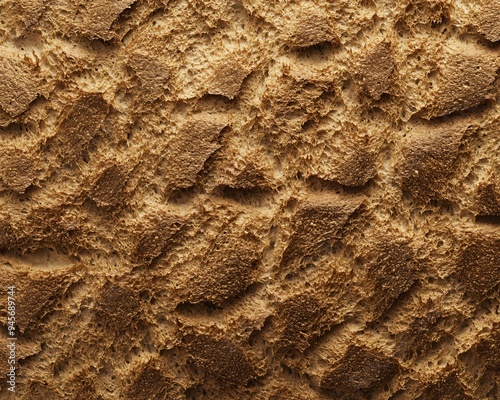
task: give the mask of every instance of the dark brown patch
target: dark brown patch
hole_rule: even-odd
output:
[[[376,157],[374,153],[362,148],[356,148],[355,151],[343,160],[333,175],[333,180],[343,185],[351,187],[358,187],[363,186],[371,179],[375,176],[377,172],[375,162]]]
[[[494,88],[493,83],[496,77],[496,73],[498,64],[494,57],[484,53],[479,50],[464,48],[463,51],[449,54],[443,58],[438,87],[429,106],[422,111],[422,116],[428,119],[447,115],[474,107],[493,97]]]
[[[457,278],[460,282],[466,293],[474,299],[480,299],[491,289],[500,283],[500,239],[495,237],[491,237],[480,235],[471,235],[464,243],[464,248],[461,250],[457,266]]]
[[[131,289],[114,284],[108,281],[102,289],[102,293],[97,302],[95,313],[95,319],[97,322],[116,330],[120,331],[126,329],[134,317],[140,310],[140,304],[134,293]]]
[[[14,271],[19,268],[5,265],[0,267],[0,277],[3,282],[11,282],[15,283],[17,296],[16,321],[20,332],[25,332],[28,328],[34,330],[40,326],[42,318],[48,313],[52,312],[70,285],[81,278],[75,273],[66,273],[57,275],[46,272],[31,273]]]
[[[410,141],[404,149],[403,153],[405,157],[403,164],[401,173],[402,177],[402,189],[405,191],[422,200],[428,200],[441,197],[448,181],[455,169],[456,162],[459,155],[459,149],[462,136],[457,132],[444,130],[435,132],[433,135],[430,131],[428,136],[420,136]]]
[[[273,390],[270,394],[269,400],[304,400],[305,397],[300,393],[300,389],[296,388],[290,388],[290,383],[286,381],[286,384],[283,383],[281,387]],[[307,397],[307,399],[311,399],[311,397]]]
[[[89,192],[89,197],[96,202],[97,205],[101,207],[113,207],[123,203],[125,199],[125,194],[124,189],[127,181],[127,177],[121,166],[113,165],[104,170],[95,183],[93,189]]]
[[[77,400],[103,400],[103,397],[97,394],[96,387],[93,376],[87,372],[82,372],[76,375],[72,383],[72,399]]]
[[[184,337],[183,341],[186,345],[188,353],[188,363],[190,367],[200,371],[204,377],[219,386],[246,385],[252,380],[257,379],[257,373],[247,357],[241,348],[229,340],[223,339],[216,339],[209,335],[203,334],[189,334]]]
[[[276,315],[277,323],[277,328],[279,332],[278,347],[286,349],[291,348],[303,351],[309,346],[312,340],[321,334],[321,318],[326,311],[315,297],[307,294],[300,294],[285,301],[278,306]]]
[[[83,151],[88,147],[89,143],[97,134],[105,119],[109,109],[109,105],[105,101],[100,93],[84,93],[69,109],[63,116],[58,128],[56,136],[52,140],[52,144],[55,151],[59,152],[65,161],[70,162],[75,161],[81,157]]]
[[[497,189],[495,184],[486,184],[478,188],[478,198],[477,203],[479,216],[500,216],[500,193]]]
[[[36,399],[45,399],[62,400],[64,399],[63,395],[59,392],[55,388],[48,384],[36,381],[32,381],[29,386],[28,392],[31,398]]]
[[[15,246],[16,241],[16,237],[15,232],[13,228],[10,223],[4,221],[0,221],[0,249],[9,249]]]
[[[202,263],[202,270],[189,281],[187,288],[189,292],[187,300],[192,303],[206,301],[218,304],[241,293],[257,279],[257,265],[260,255],[261,243],[251,234],[237,234],[221,232],[206,255]]]
[[[422,317],[416,318],[411,324],[409,328],[409,335],[414,339],[412,340],[404,341],[410,346],[416,349],[420,349],[428,346],[435,342],[435,333],[436,335],[435,329],[440,319],[439,314],[435,312],[431,312]]]
[[[161,370],[155,367],[152,363],[148,363],[142,370],[128,389],[128,398],[136,400],[167,399],[175,399],[180,398],[180,389],[174,382],[163,374]]]
[[[213,95],[221,95],[231,99],[237,96],[244,80],[250,72],[238,62],[230,59],[231,60],[227,60],[216,66],[214,74],[206,83],[206,92]]]
[[[7,112],[10,116],[15,117],[27,110],[32,101],[36,99],[38,95],[39,85],[39,81],[35,74],[34,68],[21,57],[16,57],[0,56],[0,107]]]
[[[342,228],[349,218],[361,205],[363,201],[363,197],[354,197],[334,195],[321,195],[317,196],[312,196],[301,204],[292,221],[293,231],[290,241],[283,255],[282,262],[286,262],[315,254],[325,242],[339,237]]]
[[[431,311],[413,320],[406,332],[403,333],[401,337],[397,342],[399,347],[403,349],[405,354],[412,356],[419,356],[426,353],[432,347],[446,339],[452,337],[446,330],[446,326],[457,324],[457,320],[443,314],[439,311]]]
[[[500,1],[496,0],[492,0],[490,1],[484,2],[477,17],[477,27],[478,31],[486,37],[489,41],[496,42],[500,40],[500,20],[498,16],[500,15]]]
[[[373,301],[377,314],[391,306],[398,297],[409,289],[418,276],[419,267],[415,259],[414,253],[407,243],[393,239],[388,239],[387,241],[381,242],[376,245],[370,257],[374,259],[367,265],[368,273],[368,280],[374,283],[374,288]]]
[[[236,176],[228,186],[235,188],[250,189],[260,187],[260,188],[269,186],[269,180],[266,176],[265,172],[258,168],[253,164],[246,164],[242,171]]]
[[[203,168],[207,160],[216,150],[220,148],[219,137],[221,132],[226,125],[219,121],[206,118],[199,118],[185,124],[173,139],[167,148],[163,159],[158,168],[168,179],[171,185],[177,189],[187,188],[196,183],[196,178],[198,174]]]
[[[89,2],[84,0],[78,0],[74,6],[74,12],[80,17],[73,20],[78,21],[75,25],[75,30],[91,39],[98,39],[109,40],[113,38],[114,34],[111,29],[113,22],[117,19],[121,12],[133,4],[135,0],[101,0]]]
[[[391,45],[389,42],[383,42],[368,52],[362,61],[359,72],[359,81],[364,92],[375,100],[379,100],[383,93],[390,93],[390,92],[393,81],[393,74],[395,66],[392,56]]]
[[[452,373],[438,381],[433,383],[427,387],[424,391],[416,400],[472,400],[473,398],[466,394],[465,386],[461,382],[455,373]]]
[[[0,157],[2,161],[0,164],[0,175],[5,184],[11,189],[19,193],[23,193],[33,182],[35,178],[35,168],[33,158],[33,156],[18,149],[6,149],[0,152]]]
[[[44,279],[34,279],[29,282],[29,289],[23,293],[20,294],[17,316],[17,322],[21,332],[25,330],[28,326],[37,324],[43,315],[51,309],[62,295],[64,288],[64,283],[63,279],[51,278],[53,279],[48,278]]]
[[[399,371],[399,364],[394,358],[390,358],[379,352],[365,347],[351,345],[343,357],[326,372],[322,378],[320,383],[321,387],[327,388],[343,394],[347,396],[354,396],[348,398],[364,398],[365,394],[379,387],[385,382],[393,378]]]
[[[173,238],[182,228],[184,222],[182,218],[174,216],[170,216],[158,216],[141,228],[139,228],[138,237],[138,241],[135,247],[132,257],[135,262],[148,265],[152,262],[152,260],[161,255],[169,246],[172,242]]]
[[[156,58],[141,52],[137,51],[132,53],[129,57],[128,63],[135,72],[141,83],[141,91],[144,99],[148,101],[153,101],[160,97],[165,92],[167,83],[171,73],[169,68],[161,63],[158,62]]]
[[[500,323],[494,323],[492,329],[491,335],[487,337],[482,339],[474,346],[475,352],[480,358],[487,368],[497,372],[500,371]]]
[[[303,48],[312,46],[327,42],[337,43],[339,39],[330,23],[325,15],[317,14],[305,13],[299,17],[294,25],[294,29],[289,36],[289,41],[292,46],[300,48]]]

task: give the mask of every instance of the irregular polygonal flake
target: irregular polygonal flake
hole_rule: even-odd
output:
[[[171,72],[169,66],[157,60],[157,58],[144,52],[138,51],[134,51],[129,57],[128,63],[135,72],[141,83],[141,90],[145,98],[149,101],[154,101],[164,93],[167,89],[166,85],[170,77]]]
[[[137,242],[133,251],[132,257],[136,262],[148,264],[162,253],[171,243],[174,237],[182,228],[184,222],[183,218],[171,215],[160,214],[152,217],[152,219],[144,223],[136,234],[138,238]]]
[[[188,301],[193,303],[204,301],[219,303],[244,291],[248,286],[256,281],[259,256],[261,245],[257,239],[250,234],[237,234],[221,232],[204,258],[203,263],[203,268],[197,276],[193,276],[186,289],[189,293],[187,297]]]
[[[365,92],[371,97],[376,100],[380,99],[383,93],[390,93],[392,82],[392,77],[395,67],[391,52],[391,43],[387,42],[382,42],[368,52],[362,61],[359,73],[360,84]]]
[[[113,38],[113,33],[111,30],[112,23],[117,19],[121,12],[133,4],[136,0],[102,0],[89,2],[80,0],[71,6],[80,18],[76,18],[75,29],[80,33],[93,39],[100,38],[100,39],[109,40]]]
[[[81,95],[67,111],[63,113],[56,135],[52,138],[52,142],[57,151],[59,151],[64,160],[68,162],[76,161],[82,156],[82,152],[88,147],[89,143],[97,134],[105,119],[109,109],[109,105],[105,101],[100,93],[82,93]]]
[[[399,372],[399,367],[398,362],[394,359],[386,356],[378,351],[354,345],[349,347],[344,356],[328,369],[321,379],[321,386],[325,388],[332,389],[352,398],[364,398],[363,394],[379,386],[385,381],[392,379]]]
[[[278,345],[281,348],[295,348],[302,351],[308,347],[310,341],[321,333],[320,321],[325,311],[319,300],[310,295],[302,294],[293,297],[280,304],[277,309],[277,321],[279,334]]]
[[[97,302],[95,313],[95,321],[118,331],[125,329],[130,324],[132,319],[140,310],[140,305],[133,291],[129,288],[108,282],[102,287],[102,293]]]
[[[483,3],[477,16],[477,27],[478,31],[484,35],[487,39],[493,42],[496,42],[500,40],[500,21],[498,17],[500,14],[500,1],[496,0],[492,0]]]
[[[459,51],[453,51],[445,52],[440,67],[440,74],[436,91],[434,91],[429,105],[423,110],[422,115],[427,119],[448,115],[458,111],[462,111],[475,107],[492,98],[494,88],[493,83],[496,77],[496,72],[499,66],[498,60],[492,55],[483,53],[478,49],[465,46],[461,46]]]
[[[328,195],[324,195],[312,196],[303,202],[296,213],[293,220],[293,232],[288,245],[283,255],[284,262],[310,255],[319,249],[321,245],[329,240],[337,239],[343,226],[354,212],[360,207],[363,202],[363,197],[357,196],[350,196]]]
[[[13,117],[15,117],[27,110],[31,102],[37,98],[39,93],[39,81],[32,66],[24,59],[19,56],[10,56],[2,55],[0,58],[0,107]]]
[[[219,140],[219,134],[226,125],[222,122],[217,120],[213,120],[207,117],[195,119],[186,123],[176,134],[167,148],[167,152],[160,168],[165,169],[165,173],[172,185],[176,188],[187,188],[195,183],[197,174],[202,170],[205,163],[210,156],[220,147]]]
[[[147,400],[159,398],[177,399],[181,399],[181,391],[178,385],[173,382],[171,378],[166,376],[162,370],[157,367],[155,367],[153,362],[149,362],[135,378],[133,382],[128,389],[129,398],[140,400]]]
[[[419,268],[415,258],[414,252],[406,242],[390,239],[376,245],[370,257],[374,260],[367,265],[369,281],[374,283],[373,303],[382,310],[388,307],[403,293],[409,289],[417,277]]]
[[[208,94],[217,95],[221,95],[231,99],[238,95],[239,92],[244,79],[248,76],[249,71],[237,61],[230,59],[223,62],[216,66],[215,70],[211,78],[206,82],[206,90]]]
[[[124,189],[127,179],[127,177],[121,166],[113,165],[103,171],[95,183],[89,194],[90,198],[95,201],[98,206],[105,207],[112,207],[121,204],[125,198]]]
[[[442,377],[438,380],[427,387],[421,395],[416,400],[453,400],[457,399],[466,400],[472,400],[473,398],[466,393],[465,387],[455,373],[450,373],[448,376]]]
[[[321,14],[317,14],[313,12],[306,12],[297,18],[289,34],[289,40],[292,45],[300,48],[307,47],[327,42],[337,42],[338,38],[330,22],[326,16]]]
[[[402,167],[402,189],[410,193],[417,198],[424,200],[440,197],[442,191],[454,170],[454,166],[459,153],[460,143],[463,133],[451,127],[442,129],[438,128],[430,128],[428,132],[417,135],[408,142],[403,151],[405,157]]]
[[[206,379],[212,381],[217,385],[222,387],[236,384],[241,385],[245,385],[249,382],[257,377],[257,372],[243,351],[239,346],[228,339],[216,339],[210,335],[206,334],[188,334],[183,338],[189,357],[189,364],[193,367],[200,370]]]
[[[2,161],[0,165],[0,176],[6,185],[14,191],[21,193],[33,183],[35,176],[35,170],[34,161],[30,154],[18,149],[5,149],[4,151],[0,150],[0,157]]]
[[[500,238],[480,235],[469,235],[460,253],[457,268],[458,276],[462,286],[473,299],[480,298],[500,282]]]

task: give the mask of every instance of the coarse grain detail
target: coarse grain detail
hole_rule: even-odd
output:
[[[399,369],[398,363],[395,359],[388,357],[377,351],[354,345],[349,347],[340,361],[330,367],[321,380],[321,386],[338,392],[340,395],[352,398],[363,398],[363,394],[368,392],[384,382],[394,377],[397,373]]]
[[[24,57],[20,54],[16,54],[8,55],[8,53],[0,56],[0,107],[12,117],[16,117],[27,110],[29,106],[39,95],[39,79],[36,72],[35,66],[28,57]]]
[[[329,400],[500,399],[499,365],[500,213],[499,0],[52,0],[0,0],[0,283],[0,326],[0,373],[9,373],[8,323],[16,308],[15,399]],[[7,393],[13,378],[0,380],[0,392]]]
[[[328,241],[332,241],[338,238],[342,228],[352,214],[362,205],[363,197],[349,196],[344,197],[334,194],[330,195],[326,194],[322,194],[317,196],[312,196],[303,202],[299,207],[293,218],[293,233],[283,255],[282,262],[284,263],[292,261],[305,256],[311,255],[320,250],[322,244]]]
[[[188,362],[191,367],[199,370],[203,376],[211,381],[217,386],[225,387],[236,384],[246,384],[257,377],[257,372],[250,362],[241,348],[227,339],[217,339],[207,334],[188,334],[183,338],[188,354]]]

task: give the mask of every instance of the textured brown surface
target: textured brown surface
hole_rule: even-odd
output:
[[[277,400],[332,399],[451,400],[500,398],[500,326],[499,303],[500,265],[500,127],[499,84],[500,0],[340,0],[336,1],[246,0],[0,0],[0,322],[0,371],[7,372],[6,288],[14,283],[17,288],[17,400],[206,399],[263,399]],[[0,399],[8,398],[6,379],[1,379]]]

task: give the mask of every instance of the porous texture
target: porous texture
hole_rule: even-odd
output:
[[[17,400],[206,399],[347,399],[500,399],[500,326],[499,303],[500,263],[500,127],[499,85],[500,0],[340,0],[336,1],[248,0],[0,0],[0,240],[1,324],[0,371],[7,372],[7,285],[17,285]],[[8,398],[6,379],[2,379],[0,398]]]

